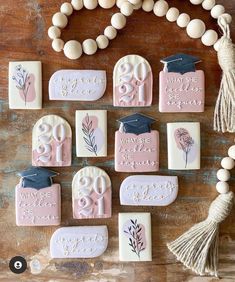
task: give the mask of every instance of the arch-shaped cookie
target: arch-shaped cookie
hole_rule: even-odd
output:
[[[39,119],[36,123],[33,128],[32,137],[32,166],[71,166],[72,137],[72,133],[71,128],[68,122],[64,119],[57,115],[46,115]]]
[[[139,107],[150,106],[152,103],[152,97],[153,79],[152,70],[150,65],[146,59],[138,55],[128,55],[121,58],[116,64],[114,68],[113,75],[113,102],[114,106],[129,107]]]
[[[75,175],[72,182],[72,190],[73,212],[73,217],[77,219],[90,218],[107,218],[111,217],[111,206],[112,196],[111,185],[111,181],[107,173],[103,170],[97,167],[93,166],[88,166],[78,171]]]

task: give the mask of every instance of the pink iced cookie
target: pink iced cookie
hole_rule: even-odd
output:
[[[72,133],[71,128],[68,122],[62,118],[56,115],[47,115],[38,120],[33,129],[32,140],[32,166],[71,166],[72,142]]]
[[[116,64],[113,73],[113,102],[114,106],[127,107],[139,107],[150,106],[152,103],[152,92],[153,80],[151,67],[147,60],[140,56],[136,55],[127,55],[119,60]]]
[[[50,100],[58,100],[81,101],[94,101],[100,99],[104,95],[106,88],[106,72],[99,70],[60,70],[55,72],[50,79],[49,84],[49,96]]]
[[[158,131],[154,130],[153,131],[137,135],[130,133],[116,131],[115,136],[115,170],[121,172],[144,172],[159,171],[159,135]]]
[[[159,102],[159,111],[162,112],[204,112],[205,88],[204,86],[205,82],[204,73],[202,70],[198,70],[194,72],[188,72],[184,74],[169,72],[161,71],[159,79],[160,81],[160,85],[159,89],[160,93]]]
[[[42,168],[31,168],[27,170],[20,173],[21,179],[20,183],[16,186],[15,191],[15,199],[16,221],[17,226],[37,226],[58,225],[60,224],[61,216],[61,189],[59,184],[52,184],[51,178],[57,174],[53,172]]]
[[[112,200],[111,181],[109,177],[105,171],[97,167],[90,166],[80,169],[73,178],[72,187],[73,213],[73,217],[77,219],[90,218],[107,218],[111,217],[111,204]]]

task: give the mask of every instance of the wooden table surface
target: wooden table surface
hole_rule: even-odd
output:
[[[148,14],[142,11],[137,11],[127,21],[127,25],[111,43],[108,49],[99,52],[94,56],[83,56],[79,61],[69,61],[60,53],[56,54],[51,48],[51,42],[47,36],[47,30],[51,23],[52,14],[59,10],[62,1],[30,0],[0,0],[0,126],[1,130],[0,151],[1,166],[0,171],[1,184],[0,189],[0,281],[75,281],[110,281],[147,282],[216,281],[209,277],[199,277],[184,268],[167,249],[166,243],[174,239],[194,224],[206,217],[209,204],[215,197],[216,170],[220,167],[220,159],[227,154],[227,148],[234,143],[234,134],[220,134],[212,131],[213,110],[218,91],[221,71],[217,63],[216,53],[212,48],[204,47],[199,40],[192,40],[174,23],[170,23],[165,18],[158,18],[152,13]],[[17,227],[15,223],[14,188],[19,179],[16,174],[31,164],[31,134],[34,123],[41,117],[47,114],[57,114],[68,120],[74,130],[74,118],[76,109],[108,109],[108,158],[75,158],[75,137],[73,141],[73,161],[71,167],[55,169],[61,174],[56,180],[62,187],[62,226],[107,224],[109,231],[109,245],[104,255],[95,259],[50,260],[49,251],[49,239],[57,227]],[[118,126],[116,120],[120,117],[139,111],[157,119],[154,128],[160,131],[160,174],[178,175],[180,186],[178,199],[168,207],[127,207],[119,205],[119,188],[122,181],[129,174],[114,172],[114,133]],[[158,74],[162,67],[159,59],[178,52],[186,52],[200,57],[202,61],[197,67],[205,71],[206,79],[206,108],[204,114],[160,114],[158,110]],[[80,221],[72,219],[71,190],[72,176],[81,168],[88,165],[95,165],[106,170],[110,176],[113,184],[113,217],[105,220],[84,220]],[[152,107],[142,108],[119,109],[112,106],[112,70],[118,59],[127,54],[138,54],[144,56],[151,64],[154,75],[154,98]],[[59,69],[103,69],[107,71],[108,84],[105,96],[95,103],[54,101],[48,100],[48,82],[51,75]],[[147,211],[152,213],[153,261],[144,263],[123,263],[118,260],[118,212]],[[166,123],[173,121],[201,121],[202,162],[201,171],[189,171],[169,172],[167,166]],[[15,60],[40,60],[43,64],[43,110],[8,110],[8,62]],[[65,40],[74,39],[83,40],[87,38],[96,38],[110,22],[110,17],[117,8],[106,10],[99,8],[94,11],[83,10],[73,14],[62,36]],[[233,209],[231,214],[221,226],[220,233],[220,242],[219,271],[223,281],[235,281],[235,214]],[[170,3],[193,17],[203,19],[208,27],[217,28],[215,21],[199,6],[192,6],[189,1],[171,0]],[[9,259],[17,254],[25,257],[29,266],[25,273],[17,276],[9,271],[8,265]],[[228,12],[235,17],[235,0],[220,0]],[[40,273],[36,275],[30,265],[32,261],[38,263]],[[231,33],[235,39],[235,25],[233,24]],[[234,176],[231,185],[233,190]]]

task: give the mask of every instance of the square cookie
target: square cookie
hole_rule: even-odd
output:
[[[175,123],[167,123],[167,132],[168,154],[168,169],[177,170],[187,170],[200,169],[200,122],[177,122]]]
[[[77,110],[76,113],[76,153],[77,157],[103,157],[107,156],[107,110]]]
[[[151,229],[151,213],[119,213],[119,257],[120,261],[152,261],[152,250]]]
[[[9,109],[42,109],[42,70],[40,61],[18,61],[16,62],[9,62]]]

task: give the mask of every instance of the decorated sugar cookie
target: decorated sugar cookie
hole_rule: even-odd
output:
[[[16,186],[15,191],[15,199],[16,221],[17,226],[38,226],[55,225],[59,225],[61,216],[61,188],[59,184],[53,184],[52,177],[57,176],[57,173],[44,168],[36,167],[32,167],[18,174],[22,177],[21,178],[20,183]]]
[[[168,154],[168,169],[181,170],[200,169],[200,123],[196,122],[178,122],[174,123],[167,123],[167,132]]]
[[[77,157],[102,157],[107,156],[107,110],[77,110],[76,113],[76,151]]]
[[[71,128],[68,122],[64,119],[56,115],[46,115],[37,121],[33,128],[32,141],[32,166],[71,166],[72,134]]]
[[[159,133],[155,130],[151,130],[151,124],[155,122],[155,120],[151,118],[141,114],[136,113],[132,115],[119,119],[120,124],[120,128],[115,134],[115,170],[122,172],[145,172],[158,171],[159,167]]]
[[[201,70],[195,70],[195,64],[201,61],[196,57],[184,54],[178,54],[176,55],[170,56],[161,60],[162,63],[164,63],[164,70],[160,72],[159,81],[160,82],[159,89],[159,108],[160,112],[203,112],[204,110],[205,83],[204,72]]]
[[[119,213],[119,257],[120,261],[152,261],[152,250],[151,227],[151,213],[137,213],[131,212],[133,213]]]
[[[120,201],[121,205],[142,206],[166,206],[174,202],[177,196],[178,192],[178,178],[175,176],[170,176],[148,175],[133,175],[135,176],[130,176],[125,179],[122,183],[120,189]]]
[[[127,107],[139,107],[150,106],[152,103],[152,94],[153,80],[151,67],[147,60],[140,56],[136,55],[127,55],[119,60],[116,64],[113,73],[113,102],[114,106]]]
[[[60,70],[55,72],[50,79],[49,84],[49,96],[50,100],[59,100],[82,101],[94,101],[99,99],[103,96],[106,89],[106,72],[99,70]]]
[[[56,230],[53,234],[50,241],[50,253],[52,258],[92,258],[97,257],[103,254],[107,248],[108,244],[108,231],[107,226],[100,225],[102,226],[83,226],[63,227]]]
[[[9,65],[9,109],[42,109],[42,78],[41,61],[18,61],[16,62],[10,62]]]
[[[107,218],[111,217],[112,196],[111,185],[111,181],[109,177],[105,171],[97,167],[91,166],[80,169],[75,175],[73,179],[72,186],[73,213],[73,217],[77,219],[90,218]]]

